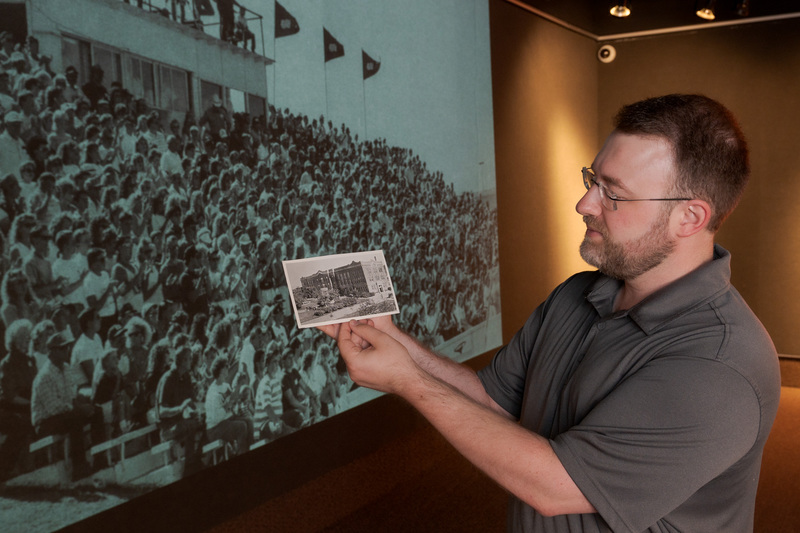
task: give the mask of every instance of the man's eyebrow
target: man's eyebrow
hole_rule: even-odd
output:
[[[605,184],[610,186],[620,192],[630,194],[631,192],[621,181],[614,177],[603,174],[598,173],[593,167],[592,169],[598,178],[600,178]]]

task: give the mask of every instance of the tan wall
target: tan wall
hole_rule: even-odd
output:
[[[573,208],[583,189],[578,176],[579,168],[591,161],[611,127],[611,119],[621,105],[646,97],[673,92],[701,92],[722,101],[738,116],[751,148],[752,180],[741,204],[722,229],[717,240],[733,253],[733,282],[768,329],[780,353],[800,354],[800,335],[796,334],[800,307],[800,240],[793,231],[800,221],[800,53],[800,20],[796,19],[624,40],[612,43],[617,49],[616,61],[602,65],[595,57],[598,44],[508,3],[496,0],[491,2],[492,56],[503,323],[504,340],[520,327],[532,309],[568,274],[587,268],[576,253],[584,228]]]
[[[579,169],[592,161],[597,147],[596,135],[598,77],[595,41],[566,30],[505,2],[494,0],[490,4],[493,91],[495,130],[503,337],[507,341],[551,290],[569,275],[587,267],[579,257],[578,250],[585,228],[574,208],[584,191]]]
[[[614,43],[618,56],[612,64],[599,64],[599,137],[608,133],[612,116],[620,105],[648,96],[677,92],[699,92],[720,100],[738,116],[750,146],[752,177],[742,202],[718,235],[718,241],[733,253],[733,282],[768,329],[779,353],[800,354],[800,336],[797,323],[800,317],[800,238],[794,232],[800,220],[800,65],[800,19],[756,24],[645,38]]]

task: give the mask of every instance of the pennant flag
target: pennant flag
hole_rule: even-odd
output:
[[[275,4],[275,38],[285,37],[299,32],[299,25],[295,17],[290,14],[283,6],[276,1]]]
[[[324,61],[327,62],[333,59],[344,56],[345,52],[342,44],[337,40],[323,27],[324,51]]]
[[[377,61],[372,58],[362,49],[363,75],[363,79],[365,80],[374,75],[380,70],[381,63]]]
[[[196,0],[195,4],[198,14],[202,16],[214,16],[214,10],[210,3],[210,0]]]

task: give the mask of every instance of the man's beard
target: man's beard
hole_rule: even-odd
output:
[[[587,236],[581,244],[580,249],[581,257],[589,264],[596,267],[605,275],[621,280],[632,280],[658,266],[671,254],[675,247],[675,241],[668,237],[668,215],[659,217],[645,234],[632,242],[624,244],[611,239],[606,229],[595,217],[587,216],[582,217],[588,227],[601,233],[602,241],[598,243],[592,242]]]

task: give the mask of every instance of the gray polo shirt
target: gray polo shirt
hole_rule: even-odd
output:
[[[714,260],[654,294],[627,311],[613,312],[612,305],[622,283],[595,272],[585,272],[569,278],[538,307],[523,327],[478,375],[490,396],[529,429],[549,439],[563,466],[599,513],[543,517],[514,497],[509,505],[509,531],[578,532],[639,531],[730,532],[752,531],[755,499],[763,447],[776,414],[780,392],[780,377],[776,352],[768,334],[730,282],[730,253],[717,245]]]

